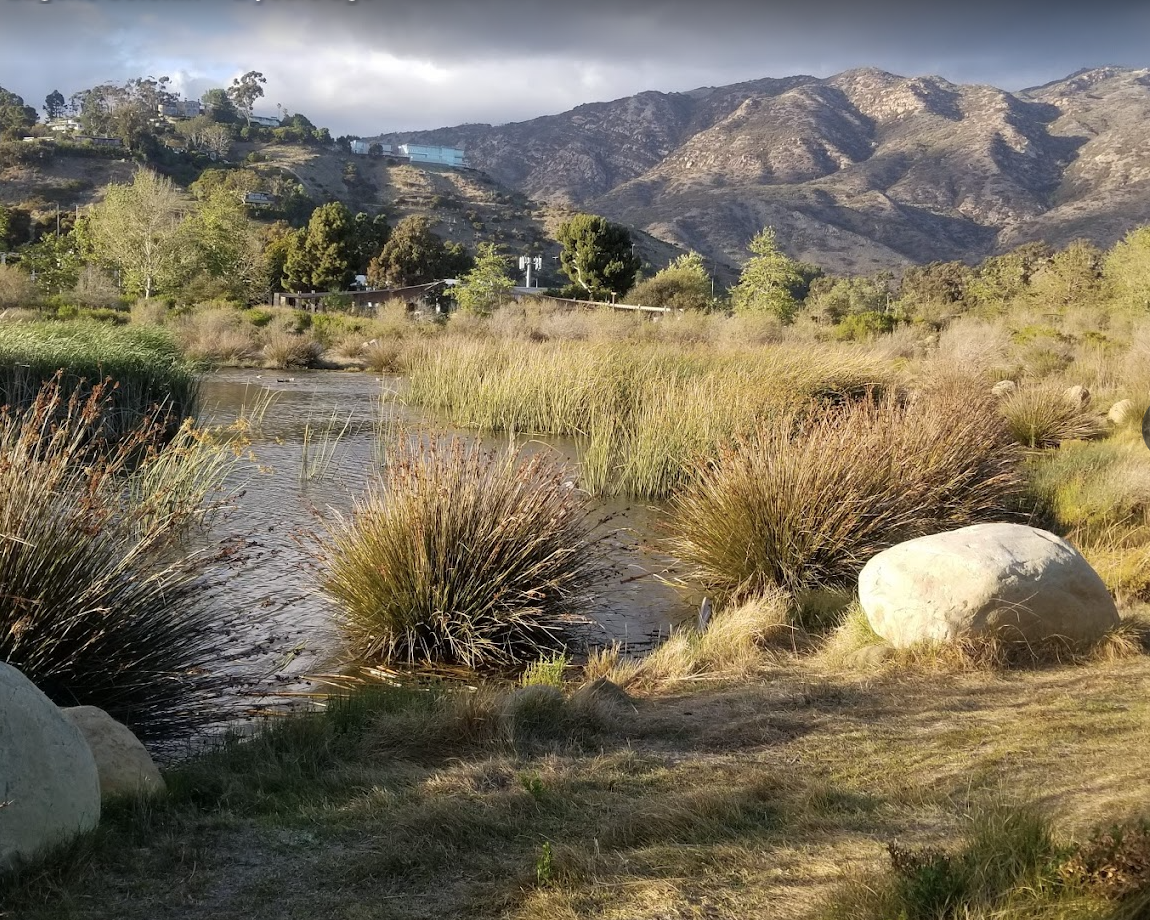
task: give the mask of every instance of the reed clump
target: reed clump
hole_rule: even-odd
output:
[[[165,433],[166,415],[157,409],[126,434],[106,422],[112,407],[104,384],[83,392],[64,389],[59,379],[43,387],[29,408],[0,412],[0,627],[0,659],[18,668],[59,705],[98,705],[146,740],[161,740],[185,733],[218,716],[213,703],[224,682],[219,670],[228,649],[226,618],[211,604],[210,555],[185,549],[182,536],[223,500],[219,490],[228,465],[227,453],[185,425],[173,440]]]
[[[848,586],[871,555],[904,540],[979,522],[1017,518],[1025,497],[1018,450],[992,402],[958,386],[945,386],[908,400],[883,397],[841,407],[794,410],[765,421],[751,435],[736,437],[713,458],[699,463],[691,483],[673,498],[671,508],[672,548],[710,589],[725,597],[747,598],[780,586],[796,593],[811,587]]]
[[[102,391],[101,420],[125,433],[137,427],[143,418],[152,416],[155,407],[162,407],[168,418],[169,431],[194,412],[199,392],[199,376],[184,359],[177,344],[164,329],[117,326],[95,322],[78,321],[71,323],[0,323],[0,405],[24,408],[35,403],[44,384],[61,374],[60,385],[67,393],[78,388],[87,393],[108,378],[116,382],[113,388]]]
[[[546,457],[484,451],[475,443],[454,438],[409,441],[403,437],[386,449],[380,482],[358,501],[350,518],[337,520],[320,540],[321,586],[338,604],[352,654],[366,662],[446,663],[470,667],[513,667],[565,648],[567,628],[586,608],[602,567],[585,494],[573,488],[563,469]]]

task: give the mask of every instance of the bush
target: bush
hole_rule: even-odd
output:
[[[343,623],[354,655],[367,661],[443,662],[473,667],[514,665],[563,648],[566,623],[586,608],[588,591],[598,577],[599,562],[585,496],[571,488],[562,471],[541,455],[526,459],[514,453],[494,454],[454,439],[433,439],[425,449],[401,443],[389,448],[381,481],[357,503],[352,518],[334,523],[320,543],[321,585],[342,609]]]
[[[779,415],[763,423],[753,435],[734,440],[714,458],[697,466],[691,483],[672,502],[672,547],[715,592],[736,597],[754,596],[778,585],[795,591],[808,587],[849,585],[870,556],[900,541],[978,522],[1011,519],[1019,509],[1023,490],[1018,454],[993,403],[973,388],[945,386],[902,404],[891,398]]]
[[[1011,433],[1018,443],[1031,448],[1054,447],[1066,440],[1091,438],[1101,434],[1104,429],[1103,422],[1086,408],[1068,399],[1059,386],[1022,386],[1002,400],[1001,409]]]
[[[216,670],[234,644],[219,608],[206,602],[208,555],[181,551],[178,539],[188,525],[204,518],[228,466],[227,455],[185,428],[161,451],[164,415],[157,412],[142,418],[129,433],[107,424],[114,409],[103,386],[70,396],[54,381],[24,411],[0,413],[0,580],[0,659],[18,668],[58,705],[97,705],[146,740],[171,738],[219,717],[215,702],[226,678]]]
[[[313,338],[281,330],[274,330],[266,336],[263,347],[264,366],[268,368],[286,369],[291,368],[309,368],[315,366],[323,354],[323,346]]]

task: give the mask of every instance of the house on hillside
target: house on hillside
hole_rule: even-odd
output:
[[[247,117],[248,124],[257,126],[274,128],[280,126],[282,119],[276,116],[265,116],[252,114]]]
[[[167,118],[188,119],[196,117],[203,113],[204,108],[200,100],[187,100],[179,99],[169,103],[162,103],[157,106],[158,114]]]
[[[271,206],[276,203],[276,199],[274,195],[264,192],[248,192],[244,194],[244,203],[248,205],[259,206]]]
[[[408,144],[399,145],[399,153],[410,160],[413,164],[422,163],[461,168],[467,166],[463,149],[443,146]]]

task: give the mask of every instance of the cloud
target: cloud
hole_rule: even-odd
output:
[[[1080,67],[1111,63],[1145,66],[1148,57],[1141,39],[1150,23],[1150,13],[1108,0],[1083,9],[1048,4],[975,1],[944,6],[889,0],[865,4],[843,0],[807,0],[783,4],[745,0],[582,0],[578,3],[545,3],[535,0],[174,0],[0,0],[0,83],[36,104],[54,87],[68,93],[106,80],[167,73],[184,93],[195,96],[252,68],[267,76],[265,111],[275,112],[276,102],[340,133],[371,134],[476,121],[501,122],[561,111],[583,102],[611,99],[647,89],[678,91],[757,78],[804,73],[825,76],[855,66],[872,65],[905,74],[938,73],[952,80],[993,83],[1011,89],[1056,78]]]

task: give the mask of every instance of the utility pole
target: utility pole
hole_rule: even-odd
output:
[[[533,287],[532,282],[532,271],[533,267],[537,271],[541,271],[542,267],[542,257],[538,257],[521,256],[519,259],[519,266],[520,270],[526,270],[525,287],[529,289]]]

